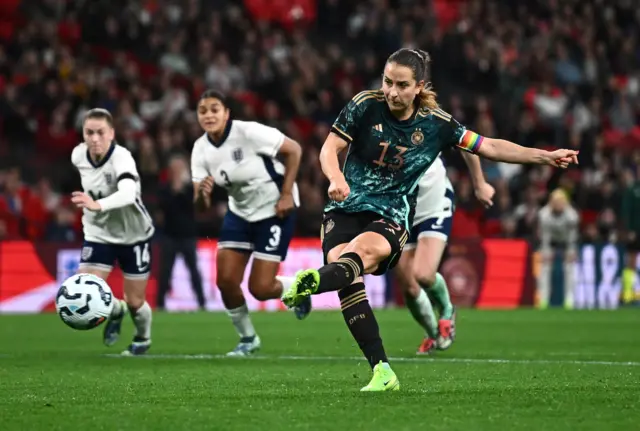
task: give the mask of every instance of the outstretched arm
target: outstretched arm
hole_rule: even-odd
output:
[[[577,156],[578,152],[574,150],[561,149],[552,152],[540,149],[524,147],[506,140],[481,137],[476,153],[481,156],[496,161],[519,164],[542,164],[562,168],[567,168],[569,164],[578,163]]]

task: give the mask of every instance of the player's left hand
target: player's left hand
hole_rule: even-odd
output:
[[[493,206],[493,202],[492,199],[495,194],[495,190],[493,186],[486,182],[475,188],[475,195],[478,200],[482,203],[485,208],[489,208]]]
[[[571,164],[578,164],[578,154],[579,152],[575,150],[560,149],[555,151],[547,153],[548,158],[546,161],[550,166],[558,167],[563,169],[567,168]]]
[[[284,218],[293,210],[295,205],[292,193],[282,194],[276,205],[276,216],[280,218]]]
[[[72,193],[71,202],[75,204],[77,208],[85,208],[91,211],[99,211],[102,209],[99,203],[95,201],[95,200],[85,193],[80,191],[76,191]]]

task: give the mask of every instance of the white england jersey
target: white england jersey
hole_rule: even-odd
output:
[[[447,176],[446,169],[440,157],[437,157],[433,164],[429,168],[421,178],[418,184],[418,194],[416,207],[413,224],[415,226],[426,220],[433,218],[444,218],[453,216],[453,202],[445,194],[447,190],[453,190],[452,185]]]
[[[577,248],[577,243],[579,239],[580,217],[577,211],[572,207],[568,205],[562,213],[555,214],[549,205],[545,205],[539,212],[539,222],[541,241],[541,246],[544,251],[549,250],[553,245],[558,246],[564,246],[574,250]]]
[[[134,179],[136,183],[136,198],[134,204],[102,212],[94,212],[84,208],[82,220],[84,239],[91,242],[128,245],[147,240],[155,233],[152,220],[141,200],[141,185],[135,162],[130,152],[125,148],[114,143],[103,159],[97,164],[90,159],[87,145],[82,143],[75,147],[72,153],[72,162],[80,173],[83,190],[95,200],[101,199],[111,195],[118,191],[118,179],[127,178]]]
[[[215,183],[228,191],[230,211],[247,221],[254,222],[276,216],[275,206],[280,197],[285,166],[275,158],[286,136],[277,129],[255,122],[230,120],[221,143],[212,142],[206,133],[195,142],[192,152],[191,165],[193,182],[201,182],[208,176],[213,176]],[[293,190],[294,204],[299,207],[298,186],[294,184]]]

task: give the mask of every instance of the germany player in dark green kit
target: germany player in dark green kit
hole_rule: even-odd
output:
[[[425,107],[416,109],[407,120],[398,120],[389,109],[382,90],[363,92],[354,97],[342,111],[332,127],[332,132],[339,136],[350,145],[343,171],[346,180],[350,187],[350,193],[344,201],[332,201],[324,210],[350,213],[368,211],[382,215],[408,231],[411,227],[411,217],[417,195],[417,185],[422,175],[444,148],[452,142],[458,142],[466,130],[447,114],[439,109],[431,110]],[[356,142],[352,136],[358,138]]]
[[[380,336],[377,322],[367,299],[362,276],[366,274],[382,275],[397,263],[411,228],[418,181],[443,149],[454,146],[493,160],[524,164],[544,164],[564,168],[577,161],[577,152],[570,150],[547,151],[522,147],[508,141],[483,137],[467,129],[438,107],[435,95],[428,83],[429,54],[419,50],[401,49],[390,56],[385,67],[380,91],[363,92],[355,96],[341,112],[322,148],[320,158],[322,168],[330,183],[328,193],[332,201],[326,206],[321,234],[326,265],[321,268],[301,271],[282,298],[287,307],[295,306],[311,295],[338,290],[344,318],[352,334],[373,369],[373,377],[363,391],[399,390],[399,380],[389,365]],[[339,167],[338,154],[348,147],[348,153],[343,170]]]

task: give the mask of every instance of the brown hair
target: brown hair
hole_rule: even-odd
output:
[[[113,128],[113,118],[111,114],[108,110],[101,108],[93,108],[84,114],[83,124],[89,119],[102,119],[106,121],[111,128]]]
[[[213,89],[208,89],[202,93],[199,99],[199,101],[210,98],[218,99],[221,103],[225,109],[229,109],[228,106],[228,100],[225,94],[217,90]]]
[[[431,83],[428,81],[429,75],[429,65],[431,61],[429,54],[425,50],[403,48],[393,53],[388,59],[386,63],[395,63],[412,69],[414,78],[417,82],[424,81],[424,87],[417,96],[420,108],[435,109],[439,107],[436,98],[437,94],[433,91]]]

